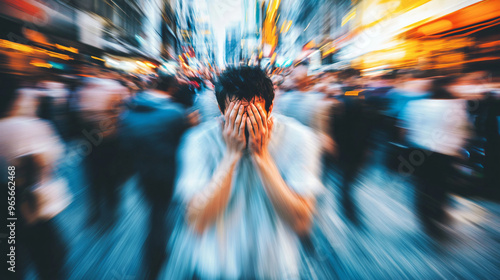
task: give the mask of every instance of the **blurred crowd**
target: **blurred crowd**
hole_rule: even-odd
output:
[[[144,269],[150,279],[158,277],[164,265],[175,266],[169,258],[168,241],[177,224],[168,220],[179,212],[172,210],[180,161],[179,156],[196,157],[196,153],[180,150],[185,135],[195,127],[209,123],[225,114],[218,101],[219,73],[158,73],[147,75],[135,75],[117,72],[91,63],[82,63],[76,73],[53,73],[48,70],[35,76],[14,75],[2,68],[0,82],[0,159],[3,166],[16,166],[16,198],[22,227],[19,231],[19,245],[28,253],[19,255],[17,271],[23,271],[32,260],[41,279],[64,279],[63,265],[66,254],[65,247],[52,220],[70,204],[74,196],[68,190],[66,179],[60,172],[62,159],[83,162],[90,201],[88,205],[88,226],[98,223],[111,228],[119,213],[121,186],[134,175],[138,175],[139,186],[152,210],[150,215]],[[416,69],[392,69],[377,73],[364,73],[351,68],[311,74],[307,60],[303,60],[284,71],[276,71],[269,75],[274,87],[273,114],[282,115],[297,121],[317,138],[322,149],[318,157],[323,175],[332,170],[340,175],[339,186],[326,186],[326,191],[337,190],[345,216],[354,224],[359,223],[359,207],[353,194],[356,181],[367,161],[376,161],[384,170],[413,180],[415,187],[415,209],[424,231],[434,238],[440,238],[444,235],[442,228],[448,221],[444,210],[450,193],[498,198],[500,194],[500,79],[497,72],[479,71],[441,75]],[[199,151],[212,149],[215,144],[199,142]],[[269,276],[243,270],[240,275]],[[193,277],[204,278],[204,270],[199,270]],[[258,230],[248,230],[259,238]],[[196,162],[186,168],[196,169]]]

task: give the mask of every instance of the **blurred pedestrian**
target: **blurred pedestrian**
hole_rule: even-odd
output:
[[[462,83],[458,83],[452,87],[453,92],[469,100],[469,111],[474,120],[475,130],[478,136],[484,140],[477,143],[484,146],[484,195],[500,198],[500,128],[499,124],[500,108],[500,95],[493,89],[486,86],[491,80],[491,74],[485,71],[477,71],[468,74],[462,79]]]
[[[69,139],[69,120],[67,110],[67,106],[70,93],[66,85],[53,72],[52,75],[46,75],[37,85],[40,92],[39,100],[40,104],[38,111],[38,116],[44,119],[51,121],[59,134],[63,140]]]
[[[452,175],[452,165],[454,158],[460,156],[460,151],[471,136],[471,126],[467,113],[467,100],[457,99],[450,91],[450,87],[454,81],[454,77],[444,77],[433,80],[430,99],[425,99],[410,101],[402,113],[401,122],[405,132],[407,142],[410,146],[409,158],[405,158],[406,167],[400,171],[416,175],[416,209],[425,229],[433,234],[441,232],[438,224],[445,222],[446,216],[444,208],[447,200],[447,194],[450,190],[449,180]]]
[[[429,98],[430,94],[430,80],[426,77],[426,73],[421,71],[410,69],[402,69],[395,72],[394,88],[388,91],[385,97],[387,105],[383,113],[384,126],[387,146],[386,145],[387,166],[392,169],[397,169],[399,164],[398,157],[402,154],[408,153],[407,152],[405,140],[398,124],[401,114],[408,103],[414,100],[419,100]]]
[[[15,279],[24,279],[30,258],[34,262],[36,271],[41,279],[65,279],[63,269],[66,257],[66,247],[59,233],[55,217],[67,207],[71,200],[67,190],[66,181],[57,176],[57,163],[64,149],[62,143],[49,122],[40,119],[35,116],[11,116],[16,97],[17,83],[16,77],[0,72],[0,130],[4,132],[0,138],[0,161],[6,165],[2,170],[8,170],[10,179],[6,176],[1,179],[3,186],[15,187],[9,191],[14,193],[15,201],[14,213],[17,220],[15,245],[17,249],[16,256]]]
[[[338,149],[339,166],[342,174],[341,193],[341,199],[344,212],[347,218],[356,223],[360,222],[355,202],[352,197],[352,189],[356,178],[366,160],[373,129],[373,108],[369,108],[364,97],[364,93],[365,89],[360,86],[359,77],[360,73],[359,70],[348,68],[339,73],[339,78],[342,84],[343,95],[336,98],[343,104],[343,110],[338,112],[334,112],[333,130]]]
[[[96,65],[85,65],[81,70],[81,77],[82,85],[77,92],[75,108],[77,112],[79,121],[83,126],[79,136],[92,144],[84,160],[85,168],[90,187],[90,194],[91,200],[90,207],[89,224],[93,224],[101,218],[105,218],[107,224],[111,225],[117,218],[118,212],[118,199],[119,187],[128,176],[128,164],[124,159],[117,137],[118,117],[123,109],[123,101],[128,95],[128,89],[116,81],[99,77],[100,71]]]
[[[308,61],[306,60],[295,65],[289,76],[285,78],[287,90],[277,97],[275,103],[275,111],[286,116],[294,118],[303,124],[313,129],[318,136],[321,142],[322,150],[328,155],[333,155],[336,149],[331,125],[332,119],[331,113],[338,108],[339,103],[334,99],[327,98],[326,94],[311,90],[312,80],[308,75]]]
[[[149,234],[146,242],[145,261],[147,267],[149,279],[156,279],[162,265],[166,258],[166,243],[170,234],[170,227],[167,223],[166,216],[174,189],[174,180],[177,168],[176,159],[177,148],[182,135],[188,128],[197,124],[198,120],[198,114],[189,110],[195,99],[195,90],[188,85],[179,86],[175,77],[161,74],[155,89],[140,92],[134,97],[126,102],[127,109],[122,115],[120,134],[120,140],[139,175],[139,183],[143,190],[148,202],[152,206],[149,221]]]

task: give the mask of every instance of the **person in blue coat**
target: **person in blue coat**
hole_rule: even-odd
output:
[[[128,153],[130,162],[132,162],[139,176],[139,183],[151,208],[149,232],[146,243],[145,262],[148,272],[148,278],[155,279],[166,257],[165,248],[169,233],[166,221],[166,215],[172,195],[176,169],[176,155],[179,142],[184,132],[190,127],[197,123],[197,112],[192,112],[189,108],[193,105],[195,91],[187,85],[180,86],[175,77],[160,75],[155,89],[140,92],[126,102],[126,109],[121,118],[121,130],[120,135],[122,143]]]

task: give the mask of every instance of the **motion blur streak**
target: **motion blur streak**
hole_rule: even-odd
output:
[[[7,196],[1,196],[1,220],[16,227],[0,226],[0,260],[4,265],[0,279],[455,279],[499,279],[500,265],[500,0],[0,0],[0,173],[0,184],[7,187]]]

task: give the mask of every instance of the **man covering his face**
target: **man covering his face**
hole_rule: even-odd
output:
[[[320,162],[317,140],[312,132],[293,119],[271,114],[274,96],[273,85],[270,79],[258,68],[243,67],[229,69],[220,76],[215,88],[216,96],[222,115],[220,120],[206,122],[189,132],[180,148],[180,171],[174,196],[184,205],[185,218],[176,225],[170,241],[171,254],[166,277],[225,279],[249,278],[282,279],[298,278],[300,273],[300,251],[299,236],[308,234],[312,225],[316,196],[324,189],[319,180]]]

